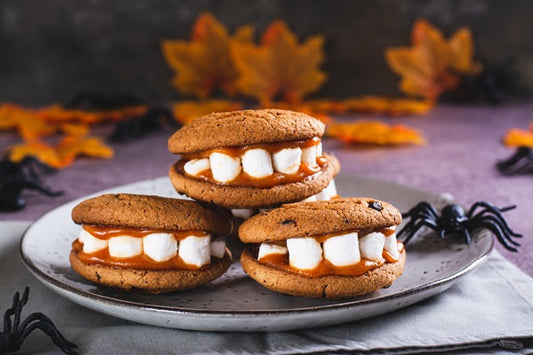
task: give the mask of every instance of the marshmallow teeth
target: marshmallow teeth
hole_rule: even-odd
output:
[[[113,257],[122,258],[127,258],[136,256],[141,254],[143,250],[142,239],[134,237],[126,236],[120,236],[118,237],[114,237],[109,239],[108,243],[108,247],[109,255]]]
[[[320,192],[316,195],[315,196],[317,201],[327,201],[338,195],[337,192],[335,182],[333,179],[331,181],[325,189]]]
[[[287,240],[287,246],[289,254],[289,262],[292,267],[303,270],[312,270],[318,266],[322,259],[322,249],[320,244],[313,238],[292,238]]]
[[[390,235],[385,237],[384,248],[394,259],[399,259],[400,255],[397,242],[396,233],[394,233]]]
[[[306,148],[302,149],[302,154],[301,159],[304,164],[305,164],[310,168],[315,168],[318,166],[317,161],[317,146],[313,146]]]
[[[331,262],[335,266],[339,267],[357,264],[361,259],[358,242],[358,235],[356,232],[333,237],[326,239],[323,244],[324,258]]]
[[[226,250],[226,245],[225,241],[221,240],[217,240],[219,241],[215,241],[211,242],[210,247],[210,254],[218,258],[223,258],[225,254]]]
[[[301,161],[302,154],[302,150],[299,148],[287,148],[279,151],[273,154],[272,157],[274,165],[275,170],[282,173],[287,174],[295,174],[299,169]]]
[[[361,257],[366,259],[373,260],[382,260],[383,258],[382,256],[384,247],[385,239],[385,234],[378,232],[372,232],[360,238],[359,242]]]
[[[241,163],[240,158],[236,157],[235,158],[225,154],[216,152],[211,154],[209,158],[210,164],[211,169],[213,177],[216,181],[224,183],[229,182],[233,180],[240,174],[241,170]]]
[[[185,172],[190,175],[196,176],[197,175],[203,171],[211,169],[210,168],[210,160],[206,158],[202,158],[204,159],[193,159],[185,163],[184,168]]]
[[[246,151],[242,157],[242,164],[244,172],[250,176],[256,178],[263,178],[272,175],[273,171],[272,160],[269,152],[264,149],[252,149],[247,151]]]
[[[154,233],[148,235],[143,238],[143,246],[144,252],[147,256],[156,261],[161,262],[166,261],[177,255],[178,245],[177,241],[172,234],[166,233]]]
[[[263,243],[260,246],[258,253],[258,260],[260,260],[265,257],[272,254],[287,254],[288,251],[286,247],[273,244],[269,244]]]
[[[179,244],[179,248],[178,252],[180,257],[186,264],[193,265],[197,267],[201,267],[210,263],[210,235],[200,237],[190,236],[185,238],[181,240]]]
[[[82,229],[79,235],[79,240],[83,245],[83,253],[93,253],[100,250],[104,249],[108,247],[108,241],[106,240],[99,239],[93,236],[88,232],[86,230]]]

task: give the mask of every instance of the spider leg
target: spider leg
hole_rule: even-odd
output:
[[[421,220],[413,226],[413,227],[409,232],[407,238],[402,242],[406,245],[419,230],[421,228],[424,226],[428,227],[434,231],[438,233],[440,233],[441,232],[438,226],[435,222],[431,220],[424,219],[422,220]]]
[[[493,216],[484,216],[476,220],[473,220],[473,222],[472,226],[478,225],[482,225],[484,223],[492,223],[498,227],[501,231],[502,235],[502,238],[506,239],[507,241],[516,246],[520,246],[520,243],[517,242],[512,239],[512,237],[523,237],[521,236],[523,235],[514,233],[512,234],[509,232],[513,232],[505,228],[498,219]]]
[[[422,212],[425,212],[432,216],[436,219],[438,218],[438,214],[436,210],[433,205],[429,204],[428,202],[422,201],[416,205],[407,212],[402,214],[403,218],[408,218],[413,216]]]
[[[516,208],[516,205],[509,206],[501,208],[495,207],[487,203],[486,209],[473,216],[467,216],[473,220],[478,218],[481,219],[487,217],[488,213],[493,219],[497,220],[501,227],[511,235],[517,237],[522,237],[522,235],[515,232],[510,228],[505,219],[501,213],[512,209]],[[486,202],[479,202],[480,205]],[[474,204],[472,208],[476,205]]]
[[[12,306],[5,311],[4,316],[3,322],[4,328],[3,332],[6,333],[11,332],[12,328],[11,317],[14,314],[20,300],[20,295],[18,291],[14,295],[13,299]]]
[[[467,228],[464,228],[463,233],[464,238],[465,236],[465,241],[467,245],[469,245],[471,241],[471,236]]]
[[[476,201],[470,208],[466,214],[467,218],[472,218],[473,215],[475,211],[478,207],[482,207],[486,209],[486,210],[481,213],[488,211],[492,212],[498,215],[503,219],[501,212],[503,212],[516,208],[516,205],[513,205],[500,208],[484,201]]]
[[[23,329],[20,336],[23,339],[27,337],[30,333],[36,329],[39,329],[48,335],[52,339],[53,343],[61,349],[64,353],[69,354],[78,354],[71,348],[77,348],[77,345],[65,339],[64,337],[55,326],[51,320],[45,315],[41,313],[33,313],[27,317],[22,324],[21,327]]]
[[[506,249],[510,251],[517,252],[518,250],[514,247],[511,244],[513,244],[517,246],[521,245],[513,241],[511,241],[505,238],[505,235],[498,224],[493,222],[494,221],[486,220],[482,220],[479,224],[480,227],[484,227],[488,229],[495,235],[497,239]],[[511,243],[510,245],[509,242]]]
[[[434,220],[434,219],[431,215],[427,214],[423,211],[420,212],[420,213],[413,217],[412,216],[410,220],[397,234],[397,236],[400,236],[406,233],[409,233],[417,223],[421,220]]]
[[[20,320],[20,316],[22,311],[22,309],[26,304],[28,300],[29,296],[29,287],[25,287],[22,297],[16,306],[14,315],[13,328],[15,332],[18,332]]]

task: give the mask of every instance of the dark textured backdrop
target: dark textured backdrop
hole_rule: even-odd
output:
[[[210,1],[174,1],[170,0],[148,1],[92,0],[9,1],[3,0],[0,5],[0,101],[11,101],[34,105],[66,100],[76,91],[83,88],[103,88],[111,90],[133,90],[148,100],[170,100],[179,97],[170,84],[172,73],[163,60],[160,49],[160,40],[167,38],[188,38],[191,26],[199,12],[209,11],[232,30],[246,23],[255,24],[259,33],[274,19],[284,19],[301,38],[322,32],[327,36],[325,69],[331,77],[319,95],[339,97],[362,94],[391,94],[396,92],[397,77],[387,68],[383,55],[385,47],[408,44],[410,31],[414,20],[421,17],[427,18],[450,35],[458,26],[467,25],[473,30],[476,46],[476,58],[491,66],[497,65],[509,58],[516,58],[514,68],[528,85],[533,83],[533,1],[505,0],[437,0],[425,1],[407,0],[343,1],[339,0],[319,1],[252,0]]]

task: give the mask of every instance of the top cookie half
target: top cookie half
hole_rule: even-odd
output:
[[[320,137],[324,134],[325,126],[322,122],[306,114],[285,110],[265,109],[263,110],[249,110],[213,113],[199,118],[174,133],[169,139],[168,148],[171,153],[178,154],[189,154],[221,147],[245,146],[251,144],[256,144],[302,140]]]

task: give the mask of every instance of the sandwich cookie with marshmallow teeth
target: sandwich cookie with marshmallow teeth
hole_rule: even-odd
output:
[[[136,289],[155,294],[193,288],[217,278],[228,269],[232,261],[231,255],[222,237],[232,233],[233,225],[227,216],[220,212],[203,206],[194,201],[143,195],[121,194],[108,194],[83,201],[72,209],[72,218],[75,223],[83,225],[78,238],[73,242],[70,260],[73,269],[83,277],[98,284],[129,290]]]
[[[181,159],[171,167],[169,174],[172,183],[177,191],[196,199],[232,209],[243,209],[266,208],[289,202],[300,201],[320,193],[328,187],[340,169],[340,164],[334,156],[322,152],[321,138],[325,128],[324,124],[318,120],[305,114],[290,111],[269,109],[271,110],[250,110],[214,113],[199,118],[177,131],[169,138],[168,145],[170,153],[181,154]]]
[[[366,294],[381,288],[389,286],[401,275],[405,261],[405,251],[401,242],[397,242],[395,232],[402,219],[399,211],[388,203],[369,198],[339,198],[329,201],[323,201],[287,204],[275,209],[254,216],[244,222],[239,228],[239,238],[245,243],[250,243],[241,254],[241,263],[245,272],[255,280],[270,290],[290,295],[307,297],[346,298]]]

